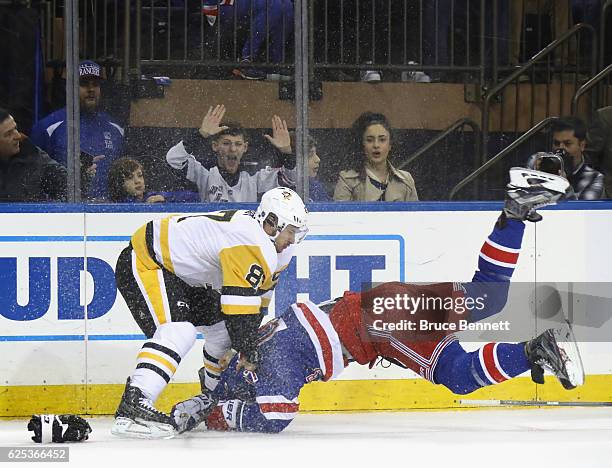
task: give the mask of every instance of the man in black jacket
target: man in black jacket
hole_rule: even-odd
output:
[[[16,123],[12,116],[4,109],[0,108],[0,202],[65,201],[67,188],[67,170],[34,144],[25,136],[18,131]],[[95,173],[95,165],[87,167],[87,180]]]

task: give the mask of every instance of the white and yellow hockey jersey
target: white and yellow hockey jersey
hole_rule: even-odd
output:
[[[195,183],[198,187],[201,202],[254,202],[258,200],[258,195],[279,186],[278,177],[280,168],[267,167],[259,170],[251,176],[247,171],[240,171],[238,182],[234,186],[230,186],[221,174],[218,167],[206,168],[185,150],[182,140],[168,151],[166,158],[170,166],[177,169],[187,169],[186,174],[187,179]],[[286,171],[292,174],[291,170]]]
[[[286,268],[293,254],[293,245],[278,254],[273,243],[248,210],[224,210],[199,215],[176,215],[152,221],[141,227],[131,238],[131,244],[138,259],[149,269],[164,268],[192,286],[210,286],[221,291],[221,306],[223,314],[258,314],[262,306],[267,308],[280,272]]]

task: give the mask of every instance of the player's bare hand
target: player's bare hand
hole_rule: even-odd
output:
[[[165,202],[165,199],[163,195],[157,194],[156,195],[152,195],[148,197],[147,196],[146,203],[158,203]]]
[[[235,351],[230,349],[219,359],[219,363],[218,363],[221,370],[221,371],[225,370],[228,366],[230,362],[235,355],[236,353]]]
[[[214,107],[210,107],[202,122],[199,132],[205,139],[213,135],[215,135],[228,128],[227,126],[222,126],[221,123],[225,114],[226,110],[225,106],[223,104],[219,104]]]
[[[282,153],[289,154],[292,152],[290,136],[288,130],[286,121],[282,119],[277,115],[272,116],[272,136],[265,134],[264,135],[265,138]]]
[[[238,363],[236,366],[236,370],[239,371],[242,369],[253,372],[257,369],[257,365],[248,361],[245,357],[241,355],[239,359]]]

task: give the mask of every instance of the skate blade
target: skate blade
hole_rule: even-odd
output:
[[[171,425],[153,422],[139,421],[135,421],[128,418],[120,417],[115,419],[115,423],[111,429],[111,434],[119,437],[130,438],[153,439],[169,439],[174,437],[178,434]]]
[[[566,323],[563,327],[554,330],[555,337],[559,348],[566,356],[568,358],[565,364],[569,382],[572,386],[577,387],[583,385],[585,380],[585,376],[584,369],[578,346],[574,336],[572,328],[569,322],[567,320]]]
[[[526,189],[534,187],[534,185],[556,192],[563,195],[569,186],[569,182],[563,177],[535,170],[518,167],[514,167],[510,169],[510,181],[509,185],[513,188],[521,188]]]

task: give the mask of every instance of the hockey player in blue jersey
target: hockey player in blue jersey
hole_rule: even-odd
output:
[[[484,309],[468,318],[471,323],[499,312],[505,305],[510,278],[517,262],[524,230],[523,220],[535,222],[542,219],[535,209],[556,202],[570,185],[564,178],[535,171],[513,168],[504,210],[480,252],[477,270],[471,283],[441,283],[429,285],[386,283],[365,292],[346,292],[343,297],[317,306],[309,301],[295,304],[260,329],[259,344],[259,365],[255,371],[239,370],[237,355],[230,362],[214,392],[203,394],[177,404],[171,412],[178,432],[191,430],[203,421],[209,430],[228,430],[277,433],[283,430],[297,414],[299,409],[298,394],[305,384],[314,381],[326,381],[337,377],[350,361],[372,366],[380,357],[402,367],[411,369],[433,383],[443,385],[456,394],[467,394],[485,386],[502,382],[531,370],[532,380],[544,384],[543,371],[549,369],[567,390],[583,384],[584,374],[578,350],[569,326],[559,330],[548,330],[532,340],[519,343],[488,343],[473,352],[465,351],[452,332],[442,330],[397,332],[380,330],[373,323],[379,317],[370,307],[376,297],[388,298],[400,294],[415,297],[453,299],[455,304],[466,303],[462,299],[481,297],[486,292],[494,293]],[[426,317],[430,323],[448,324],[466,316],[455,310],[419,310],[409,313],[413,322]],[[387,318],[397,321],[407,315],[406,310],[391,307]]]
[[[101,66],[91,61],[84,61],[79,64],[80,141],[81,151],[93,156],[96,167],[96,174],[91,183],[89,197],[94,198],[106,197],[107,191],[108,172],[113,161],[120,157],[123,149],[124,130],[110,116],[99,109],[101,94],[100,95]],[[67,126],[66,107],[52,113],[36,123],[32,130],[30,137],[34,144],[42,149],[54,159],[64,166],[67,166]]]

